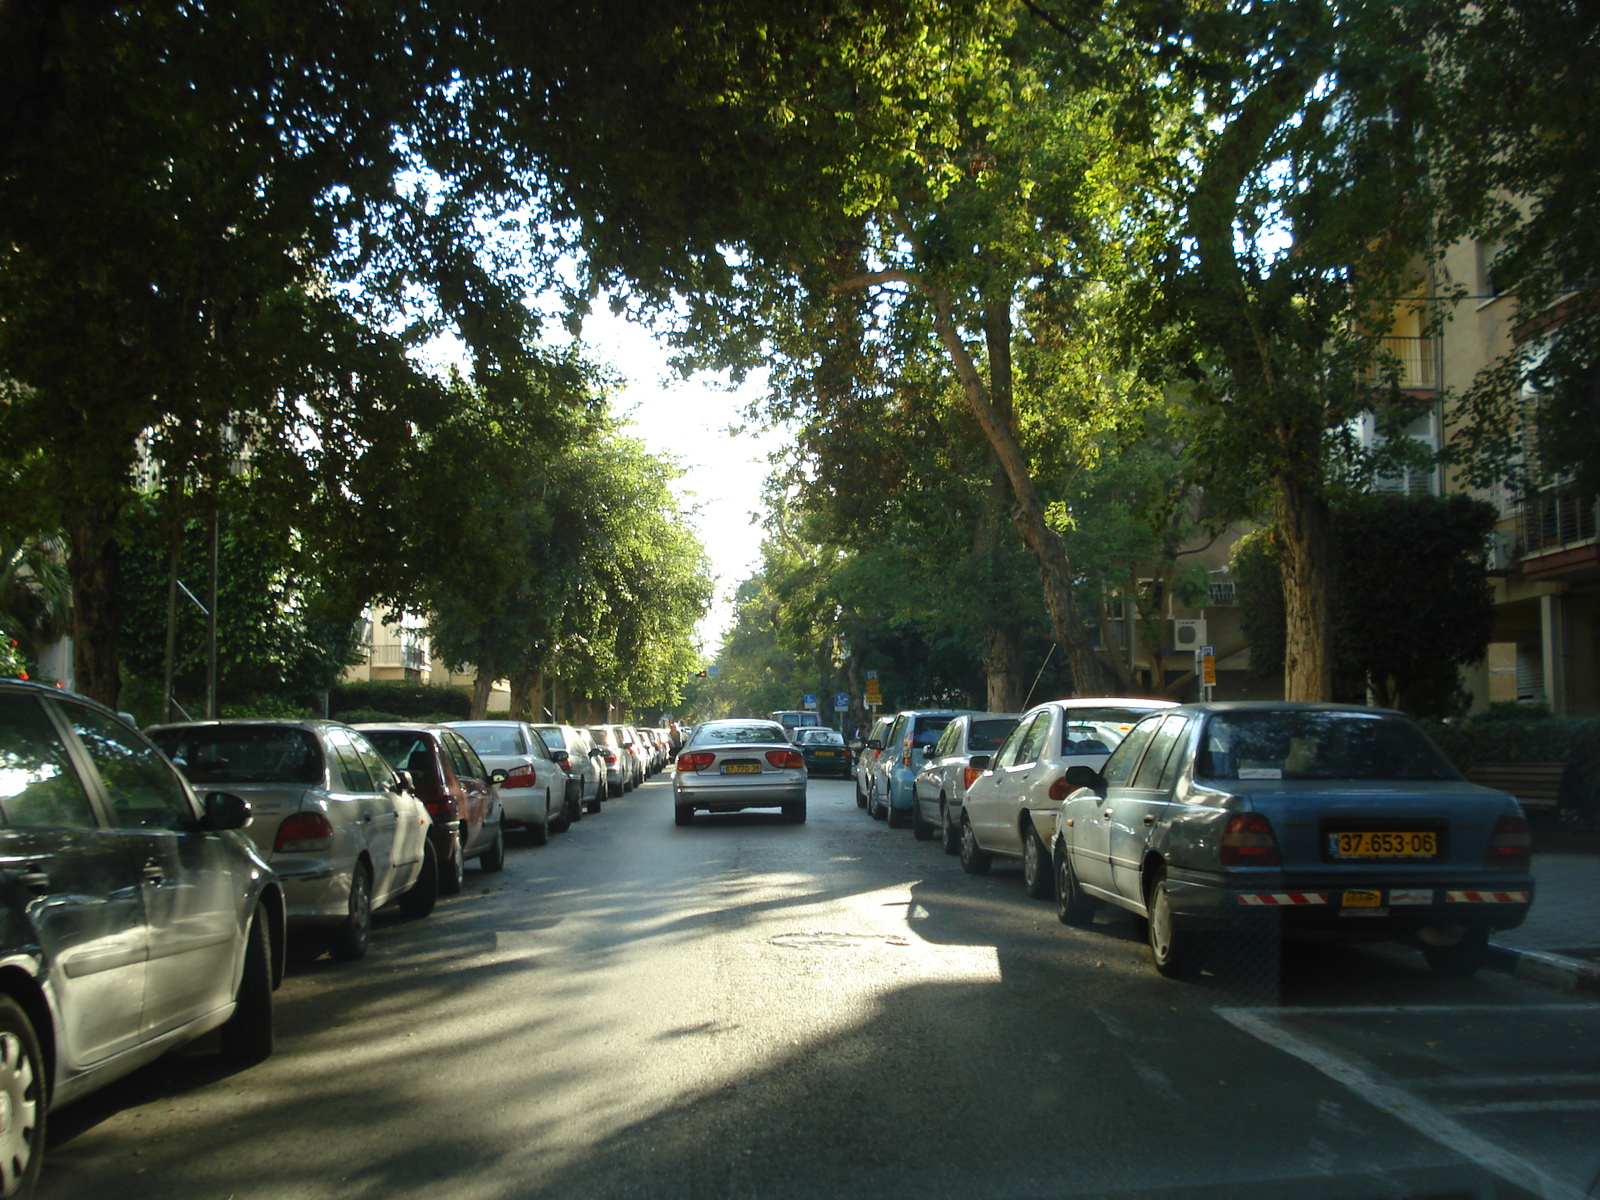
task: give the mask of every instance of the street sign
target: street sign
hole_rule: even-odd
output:
[[[1204,645],[1199,648],[1199,655],[1201,663],[1201,680],[1203,685],[1208,688],[1216,686],[1216,664],[1215,647],[1211,645]]]
[[[844,711],[848,709],[849,705],[849,695],[845,692],[839,692],[834,695],[833,702],[833,707],[835,711]]]
[[[709,676],[720,676],[720,667],[715,664],[707,665],[706,671]]]
[[[877,670],[868,670],[863,673],[864,679],[869,682],[878,680],[879,676]]]
[[[814,711],[817,707],[817,696],[814,694],[806,694],[803,698],[803,708]]]
[[[874,675],[866,680],[865,687],[865,701],[870,705],[882,704],[880,684]]]

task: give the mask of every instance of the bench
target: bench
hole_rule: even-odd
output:
[[[1473,765],[1466,773],[1468,780],[1476,784],[1509,792],[1526,808],[1554,808],[1558,803],[1561,779],[1565,764],[1560,762],[1537,762],[1515,763],[1482,762]]]

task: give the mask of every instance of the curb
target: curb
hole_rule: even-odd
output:
[[[1550,952],[1518,949],[1491,942],[1485,964],[1488,968],[1510,974],[1525,980],[1561,990],[1600,998],[1600,964]]]

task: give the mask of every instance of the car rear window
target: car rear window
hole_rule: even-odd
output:
[[[968,738],[968,751],[972,753],[990,753],[997,749],[1018,722],[1017,718],[972,721]]]
[[[821,746],[844,746],[844,737],[836,731],[823,729],[811,729],[803,732],[802,743],[806,745]]]
[[[924,716],[913,719],[912,745],[919,747],[936,745],[941,734],[955,718],[955,714],[939,716]]]
[[[319,740],[311,731],[293,727],[245,726],[157,730],[149,736],[193,784],[293,783],[313,785],[324,782],[324,760]]]
[[[1195,772],[1198,776],[1214,779],[1302,779],[1439,780],[1460,778],[1459,774],[1419,728],[1406,719],[1377,713],[1308,710],[1218,712],[1208,722]]]
[[[765,722],[735,722],[733,723],[703,726],[696,733],[688,745],[695,746],[744,744],[748,743],[790,745],[787,731],[780,724]]]
[[[521,730],[512,725],[499,726],[485,725],[460,725],[455,727],[479,755],[514,756],[526,754],[528,750],[523,741]]]

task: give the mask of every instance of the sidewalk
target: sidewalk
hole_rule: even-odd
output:
[[[1523,926],[1495,935],[1491,945],[1491,966],[1537,982],[1600,997],[1600,853],[1534,853],[1532,869],[1536,885],[1535,901]]]

